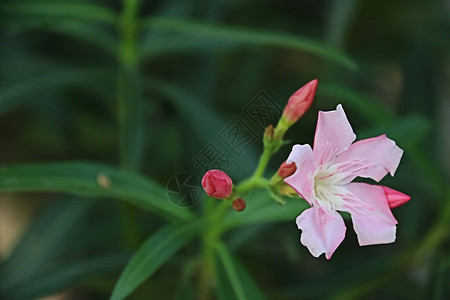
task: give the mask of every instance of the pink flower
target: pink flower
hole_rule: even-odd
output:
[[[202,185],[206,193],[210,196],[215,198],[222,199],[227,197],[231,194],[232,190],[232,180],[227,174],[220,170],[208,170],[202,179]]]
[[[410,201],[411,197],[405,194],[385,186],[381,186],[384,192],[389,204],[390,208],[395,208],[404,204],[409,201]]]
[[[309,145],[295,145],[287,160],[288,163],[295,162],[298,170],[284,181],[299,193],[312,207],[306,210],[297,217],[296,221],[298,228],[302,230],[301,243],[306,246],[313,256],[317,257],[324,253],[328,260],[345,237],[346,228],[342,217],[337,211],[350,212],[355,232],[356,232],[360,246],[390,243],[395,242],[397,221],[392,214],[386,197],[382,187],[368,184],[351,181],[357,177],[371,178],[378,182],[389,172],[393,176],[400,162],[403,151],[391,140],[384,135],[363,140],[353,143],[356,137],[341,105],[338,105],[336,111],[320,112],[315,135],[313,150]]]
[[[309,109],[312,104],[316,91],[318,80],[314,79],[302,87],[293,94],[289,99],[282,116],[291,124],[297,122],[300,117]]]

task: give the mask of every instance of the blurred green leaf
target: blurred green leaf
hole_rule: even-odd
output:
[[[80,259],[72,259],[41,270],[27,281],[21,283],[10,290],[4,291],[4,296],[11,300],[19,300],[34,299],[53,294],[66,288],[74,285],[83,280],[104,275],[110,275],[113,273],[119,272],[130,258],[130,254],[126,253],[118,254],[105,254],[100,256]]]
[[[124,299],[140,285],[162,265],[177,251],[186,244],[197,234],[198,234],[203,223],[199,222],[193,222],[188,224],[178,224],[167,226],[150,236],[138,250],[127,265],[120,277],[112,293],[111,300],[117,300]]]
[[[267,191],[263,190],[260,191],[256,191],[250,194],[247,198],[248,205],[244,211],[237,214],[233,212],[228,215],[223,224],[225,229],[231,229],[240,226],[276,222],[289,221],[293,222],[298,215],[307,208],[310,206],[305,200],[296,198],[285,198],[286,203],[283,205],[279,205],[272,199]]]
[[[278,47],[295,50],[298,50],[317,55],[353,70],[357,68],[355,62],[342,52],[327,45],[319,41],[291,34],[276,32],[267,32],[250,29],[196,22],[174,19],[158,17],[151,17],[143,20],[143,28],[181,33],[196,37],[206,38],[214,40],[222,40],[262,46]],[[143,45],[143,53],[147,52],[146,47],[151,47],[151,40],[148,45]]]
[[[165,218],[172,220],[188,220],[192,218],[192,213],[188,210],[183,208],[177,207],[169,202],[164,188],[155,182],[136,174],[103,165],[80,162],[67,162],[63,163],[39,164],[7,167],[2,167],[0,174],[0,191],[7,192],[60,192],[72,194],[99,197],[99,196],[108,197],[119,199],[146,210],[152,211]]]
[[[76,224],[83,224],[92,202],[86,201],[64,199],[66,201],[61,201],[45,210],[43,214],[39,216],[15,247],[12,253],[5,262],[1,264],[0,286],[4,289],[12,288],[16,289],[17,285],[21,284],[35,277],[45,264],[61,255],[66,249],[64,248],[68,239],[70,239],[73,233],[82,227]],[[32,249],[32,255],[30,255],[30,249]]]
[[[214,50],[237,48],[238,43],[230,42],[227,41],[212,43],[206,40],[197,39],[193,39],[187,36],[181,36],[157,37],[152,36],[152,40],[140,42],[144,45],[140,48],[140,55],[143,57],[148,58],[160,55],[183,54],[181,55],[192,54],[202,54],[209,53]]]
[[[0,20],[0,26],[4,27],[10,35],[21,33],[26,30],[35,30],[37,29],[55,33],[74,38],[103,49],[114,57],[117,53],[117,41],[114,35],[92,22],[82,22],[75,20],[40,18],[25,16],[5,17]]]
[[[399,118],[394,121],[382,126],[380,126],[366,130],[358,134],[358,139],[363,139],[379,135],[384,133],[390,138],[396,141],[403,149],[409,149],[419,144],[430,132],[432,128],[432,125],[430,120],[420,115],[412,115],[408,116],[404,116]]]
[[[355,110],[372,123],[377,125],[385,123],[393,119],[394,115],[383,106],[375,101],[370,97],[354,90],[340,85],[325,82],[321,82],[318,89],[318,96],[324,96],[329,97],[335,100],[339,103],[343,104],[344,108],[348,105],[351,109]]]
[[[25,80],[20,81],[2,88],[0,96],[0,115],[1,115],[17,107],[25,104],[34,101],[36,93],[41,93],[59,89],[79,83],[86,84],[90,84],[95,78],[110,76],[107,70],[100,69],[67,69],[47,73]]]
[[[0,12],[16,15],[20,15],[37,16],[45,18],[50,17],[66,18],[92,20],[115,24],[117,17],[116,12],[106,7],[87,3],[71,2],[40,1],[25,1],[23,2],[14,2],[4,3],[0,5]]]
[[[218,281],[218,295],[220,300],[233,299],[243,300],[258,299],[265,299],[264,295],[253,280],[250,275],[239,263],[228,250],[224,244],[221,243],[215,246],[218,256],[220,262],[218,266],[217,277]]]

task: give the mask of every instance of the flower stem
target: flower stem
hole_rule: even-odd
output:
[[[273,153],[271,147],[266,145],[264,148],[263,152],[259,160],[258,165],[254,172],[252,176],[253,178],[257,178],[262,177],[270,159]]]
[[[207,221],[206,229],[203,233],[201,243],[202,241],[201,268],[200,273],[197,299],[202,300],[208,300],[212,298],[212,293],[215,281],[215,245],[220,242],[221,229],[220,224],[225,214],[230,206],[229,202],[224,201],[217,205],[213,205],[217,200],[207,197],[205,205],[204,216]]]
[[[141,164],[142,142],[142,111],[141,106],[142,90],[140,84],[140,78],[138,68],[138,63],[137,38],[138,34],[137,23],[137,16],[139,5],[139,0],[123,0],[123,9],[118,21],[117,28],[119,34],[118,49],[118,70],[117,74],[118,84],[118,91],[119,130],[120,164],[122,168],[134,171],[138,171]],[[126,246],[131,249],[136,248],[142,241],[143,235],[137,221],[138,210],[127,204],[122,204],[119,208],[120,218],[122,225],[121,239]]]

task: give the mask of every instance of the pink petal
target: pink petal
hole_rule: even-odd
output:
[[[371,178],[378,182],[389,173],[393,176],[400,162],[403,152],[395,143],[394,141],[386,137],[386,135],[382,135],[377,137],[361,140],[351,145],[347,150],[336,157],[335,163],[340,163],[342,172],[348,172],[349,176],[345,180],[345,182],[350,182],[357,176],[362,177]]]
[[[341,105],[339,104],[336,110],[324,112],[320,110],[314,141],[314,158],[316,163],[320,166],[331,161],[339,154],[348,149],[348,148],[355,139],[356,137]]]
[[[294,162],[297,168],[294,174],[284,179],[285,182],[295,190],[302,197],[311,204],[314,199],[314,180],[312,174],[316,169],[316,165],[314,161],[313,154],[312,150],[310,145],[294,145],[290,154],[286,162],[289,164]]]
[[[392,213],[385,195],[383,189],[379,186],[362,183],[351,183],[342,186],[353,195],[345,198],[344,210],[350,212],[352,218],[354,230],[357,234],[359,243],[362,246],[366,245],[391,243],[395,241],[396,235],[396,226],[397,222]]]
[[[297,217],[296,222],[299,229],[302,230],[301,239],[301,243],[308,248],[310,252],[314,257],[318,257],[323,253],[325,253],[326,258],[330,259],[333,253],[344,239],[346,230],[345,224],[341,216],[335,211],[328,213],[323,210],[319,207],[313,207],[304,211],[302,214]]]

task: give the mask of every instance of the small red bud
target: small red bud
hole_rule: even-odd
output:
[[[297,169],[297,168],[294,162],[291,162],[289,165],[285,160],[281,165],[278,171],[278,173],[279,177],[283,178],[283,179],[292,175]]]
[[[389,204],[390,208],[395,208],[404,204],[409,201],[410,201],[411,197],[405,194],[390,188],[383,186],[381,186],[385,194]]]
[[[210,196],[215,198],[222,199],[227,197],[231,194],[232,190],[232,180],[227,174],[222,171],[218,170],[208,170],[202,179],[202,185],[206,193]]]
[[[288,122],[292,124],[298,121],[303,115],[311,106],[316,92],[318,81],[316,78],[302,87],[298,90],[290,97],[282,115]]]
[[[246,204],[245,200],[241,198],[238,198],[234,200],[232,204],[232,208],[237,212],[241,212],[242,211],[246,208]]]

